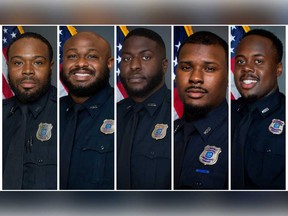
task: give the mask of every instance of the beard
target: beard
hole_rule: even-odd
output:
[[[130,88],[127,83],[125,78],[121,76],[121,72],[120,75],[120,79],[128,95],[134,97],[144,97],[150,94],[153,90],[159,86],[163,79],[163,74],[161,69],[161,71],[159,70],[155,75],[147,79],[147,85],[140,89],[138,89]]]
[[[184,104],[184,117],[189,121],[194,121],[199,119],[204,118],[211,109],[211,107],[207,106],[196,106],[192,105]]]
[[[62,81],[64,85],[68,88],[70,94],[71,94],[78,97],[88,97],[98,92],[106,86],[109,81],[110,73],[110,71],[108,67],[107,66],[103,72],[104,73],[100,73],[98,78],[93,82],[88,85],[84,86],[80,86],[74,85],[70,82],[69,77],[74,72],[78,70],[78,69],[73,70],[69,71],[68,75],[67,75],[62,71],[60,74],[61,81]],[[95,75],[96,72],[88,69],[82,69],[80,70],[85,70],[94,75]]]
[[[14,93],[16,98],[22,103],[24,103],[24,104],[33,102],[37,100],[46,93],[49,89],[51,85],[51,75],[45,84],[44,82],[44,85],[42,85],[42,87],[38,79],[33,78],[29,77],[28,76],[20,80],[16,80],[13,82],[10,77],[8,72],[8,81],[11,88]],[[30,92],[30,89],[29,89],[22,91],[21,92],[19,88],[18,87],[23,80],[31,80],[38,85],[38,87],[34,92]]]

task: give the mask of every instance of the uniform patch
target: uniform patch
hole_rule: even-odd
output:
[[[199,161],[205,165],[214,165],[218,160],[219,155],[221,152],[221,148],[213,146],[207,145],[204,149],[202,153],[201,153],[199,157]]]
[[[278,119],[273,119],[271,123],[268,128],[269,128],[269,131],[274,134],[280,135],[283,132],[284,128],[285,122]]]
[[[50,139],[52,135],[52,131],[53,125],[48,123],[41,123],[38,125],[38,129],[36,133],[36,138],[41,141],[46,141],[50,140]]]
[[[113,134],[114,132],[114,120],[112,119],[105,119],[103,122],[102,126],[100,127],[100,131],[105,134]]]
[[[167,128],[168,130],[168,125],[166,124],[156,124],[154,130],[152,132],[152,138],[156,139],[157,140],[162,139],[166,136]]]

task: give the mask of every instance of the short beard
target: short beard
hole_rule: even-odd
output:
[[[128,95],[134,97],[145,97],[151,93],[155,89],[159,86],[163,79],[163,75],[162,71],[160,71],[156,73],[155,76],[151,77],[151,78],[147,84],[146,86],[145,86],[141,89],[134,89],[129,87],[126,82],[125,78],[122,77],[120,72],[120,79]]]
[[[33,102],[37,100],[43,96],[49,89],[51,85],[51,75],[44,86],[40,89],[39,89],[33,93],[25,92],[27,91],[23,92],[19,91],[19,90],[14,84],[11,80],[9,74],[8,75],[8,81],[11,88],[14,93],[16,98],[22,103],[25,104]]]
[[[196,106],[184,104],[184,117],[189,121],[193,121],[204,118],[211,109],[209,106]]]
[[[105,70],[94,82],[87,86],[74,86],[69,80],[65,73],[62,71],[60,74],[61,81],[62,81],[64,85],[68,88],[70,94],[71,94],[77,97],[87,97],[91,96],[95,94],[105,87],[109,81],[110,75],[110,71],[108,67],[106,67]]]

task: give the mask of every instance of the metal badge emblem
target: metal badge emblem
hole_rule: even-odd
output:
[[[152,132],[152,138],[156,139],[157,140],[162,139],[166,136],[167,128],[168,130],[168,125],[166,124],[156,124],[154,130]]]
[[[105,119],[103,122],[102,126],[100,127],[100,131],[105,134],[113,134],[114,132],[114,120],[112,119]]]
[[[273,119],[271,123],[268,128],[271,133],[279,135],[283,132],[284,128],[285,122],[278,119]]]
[[[41,141],[46,141],[50,140],[50,139],[52,135],[52,131],[53,125],[48,123],[41,123],[38,125],[38,129],[36,133],[36,138]]]
[[[221,152],[221,148],[213,146],[207,145],[204,149],[202,153],[201,153],[199,157],[199,161],[205,165],[214,165],[218,160],[219,155]]]

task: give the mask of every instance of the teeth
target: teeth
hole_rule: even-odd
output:
[[[249,84],[256,83],[258,81],[254,80],[243,80],[244,85],[245,84]]]
[[[90,76],[90,74],[88,74],[76,73],[75,75],[78,76],[83,76],[81,77]]]

